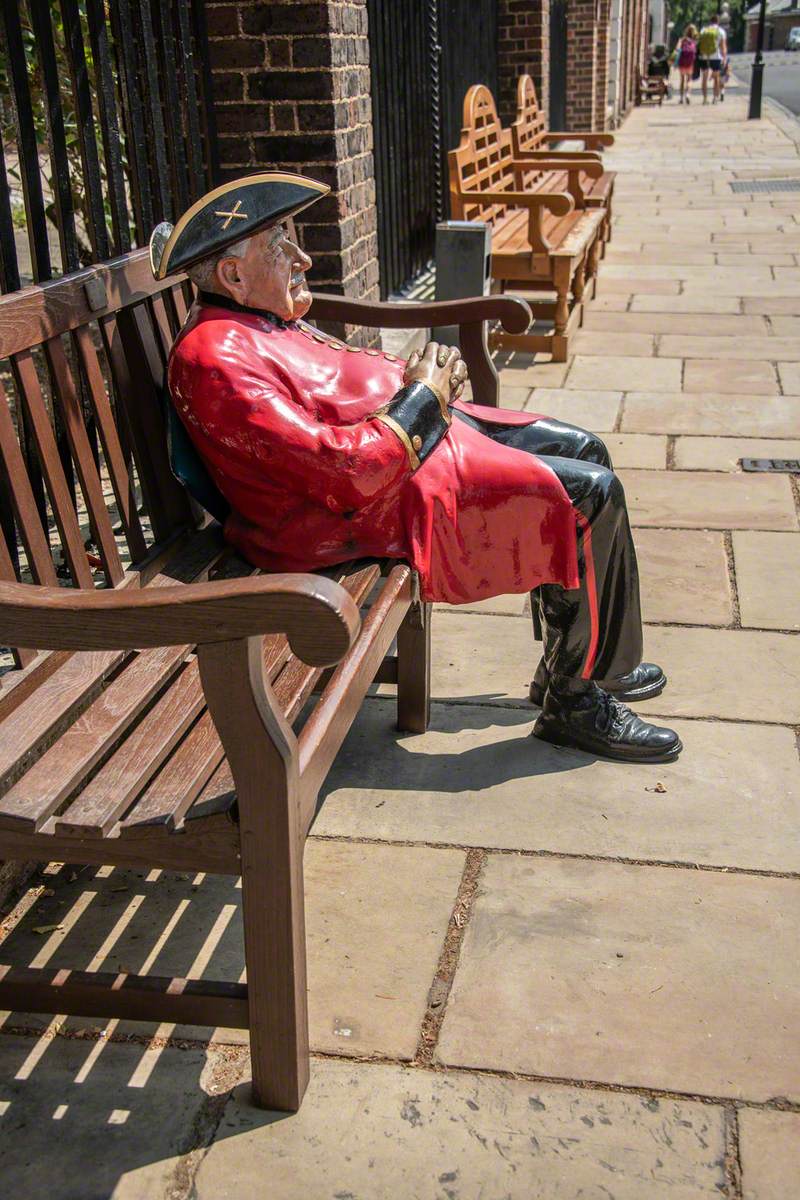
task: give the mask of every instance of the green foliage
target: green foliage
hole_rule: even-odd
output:
[[[49,0],[50,17],[59,77],[61,107],[64,124],[72,205],[76,218],[76,235],[81,263],[85,265],[92,261],[92,252],[87,233],[89,222],[88,198],[85,186],[76,111],[65,48],[66,38],[59,0]],[[37,144],[43,149],[40,158],[43,182],[50,197],[55,193],[55,178],[49,154],[44,85],[35,40],[26,5],[19,4],[20,19]],[[4,43],[0,42],[0,134],[8,157],[8,148],[16,145],[17,135],[9,67]],[[106,221],[110,222],[110,208],[107,197],[105,164],[99,122],[95,112],[94,131],[102,179]],[[83,43],[90,79],[94,74],[94,67],[86,25],[85,0],[79,0],[78,5],[84,32]],[[51,199],[46,204],[46,216],[57,230],[58,226],[55,202]],[[19,168],[6,162],[10,178],[21,184]]]
[[[688,24],[694,24],[699,29],[710,20],[721,7],[721,0],[671,0],[669,7],[670,18],[674,23],[672,34],[672,48],[676,44]],[[729,39],[729,50],[734,51],[742,49],[744,41],[744,15],[750,4],[745,0],[729,0],[730,24],[728,31]]]

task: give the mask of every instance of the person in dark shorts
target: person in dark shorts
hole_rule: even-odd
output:
[[[727,42],[725,32],[719,23],[719,14],[716,14],[710,23],[702,28],[697,43],[697,61],[702,77],[703,104],[708,104],[708,76],[710,70],[713,80],[713,103],[717,104],[721,90],[721,73],[723,60],[727,58]]]

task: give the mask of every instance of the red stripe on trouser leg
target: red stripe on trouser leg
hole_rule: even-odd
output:
[[[582,533],[586,581],[590,618],[590,638],[585,662],[581,675],[582,679],[590,679],[594,668],[599,637],[599,623],[596,584],[592,546],[591,526],[588,520],[581,512],[576,510],[576,516]]]

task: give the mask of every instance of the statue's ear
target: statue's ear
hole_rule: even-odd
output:
[[[235,256],[223,256],[217,261],[214,272],[217,283],[238,302],[242,303],[241,295],[244,291],[245,287],[240,270],[241,264],[240,258]]]

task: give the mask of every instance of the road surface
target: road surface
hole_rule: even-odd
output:
[[[800,115],[800,52],[789,52],[782,50],[765,51],[764,58],[764,80],[763,93],[777,101],[796,115]],[[749,89],[752,62],[754,57],[752,52],[730,55],[733,74]],[[800,9],[798,15],[798,25],[800,25]]]

